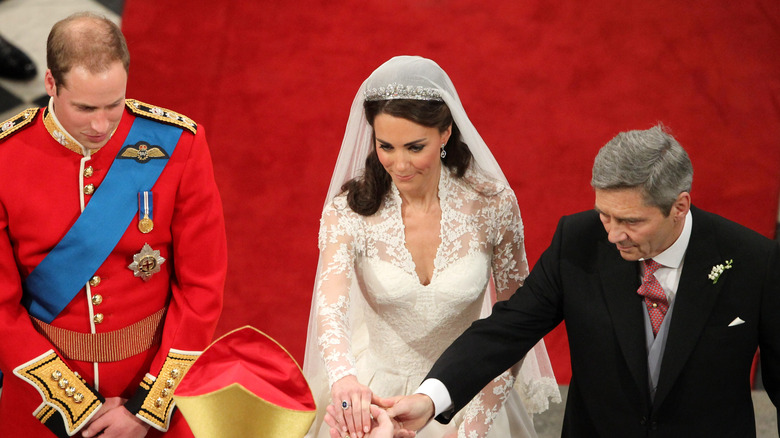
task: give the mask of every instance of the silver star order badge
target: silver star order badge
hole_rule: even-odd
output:
[[[153,250],[148,243],[145,243],[141,251],[133,256],[133,262],[127,267],[133,271],[135,277],[139,277],[145,281],[148,281],[151,276],[161,270],[160,266],[165,262],[165,258],[161,257],[159,250]]]

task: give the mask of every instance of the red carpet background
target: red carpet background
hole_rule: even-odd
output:
[[[126,0],[123,25],[132,55],[128,96],[182,112],[206,127],[227,221],[229,268],[225,307],[217,335],[244,324],[251,324],[280,341],[301,363],[317,258],[316,246],[319,216],[355,91],[372,70],[395,54],[416,54],[434,59],[449,73],[475,126],[491,147],[518,197],[526,229],[526,248],[532,265],[549,243],[559,216],[593,207],[593,195],[589,185],[590,167],[598,148],[622,130],[647,128],[660,121],[667,125],[691,155],[695,170],[693,200],[697,206],[723,215],[774,238],[780,190],[780,6],[777,0],[701,2],[663,0],[654,2],[580,1],[554,5],[541,1],[494,0],[490,2],[449,0],[247,2]],[[565,331],[560,327],[546,338],[559,382],[567,383],[570,377]]]

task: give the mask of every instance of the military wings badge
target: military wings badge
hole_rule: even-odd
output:
[[[160,158],[168,158],[169,156],[162,147],[158,146],[152,145],[144,141],[140,141],[133,145],[126,145],[119,153],[118,158],[133,159],[140,163],[144,163],[151,159]]]

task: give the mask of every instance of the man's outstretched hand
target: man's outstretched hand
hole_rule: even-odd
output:
[[[413,394],[408,396],[395,397],[384,399],[377,399],[377,404],[387,409],[387,413],[393,420],[397,422],[401,431],[417,431],[427,424],[434,416],[435,410],[433,402],[427,395],[421,394]],[[400,435],[396,434],[394,438],[400,438]]]

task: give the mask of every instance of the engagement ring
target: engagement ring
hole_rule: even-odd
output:
[[[350,406],[349,402],[347,400],[343,400],[341,404],[342,409],[345,410],[349,408]]]

